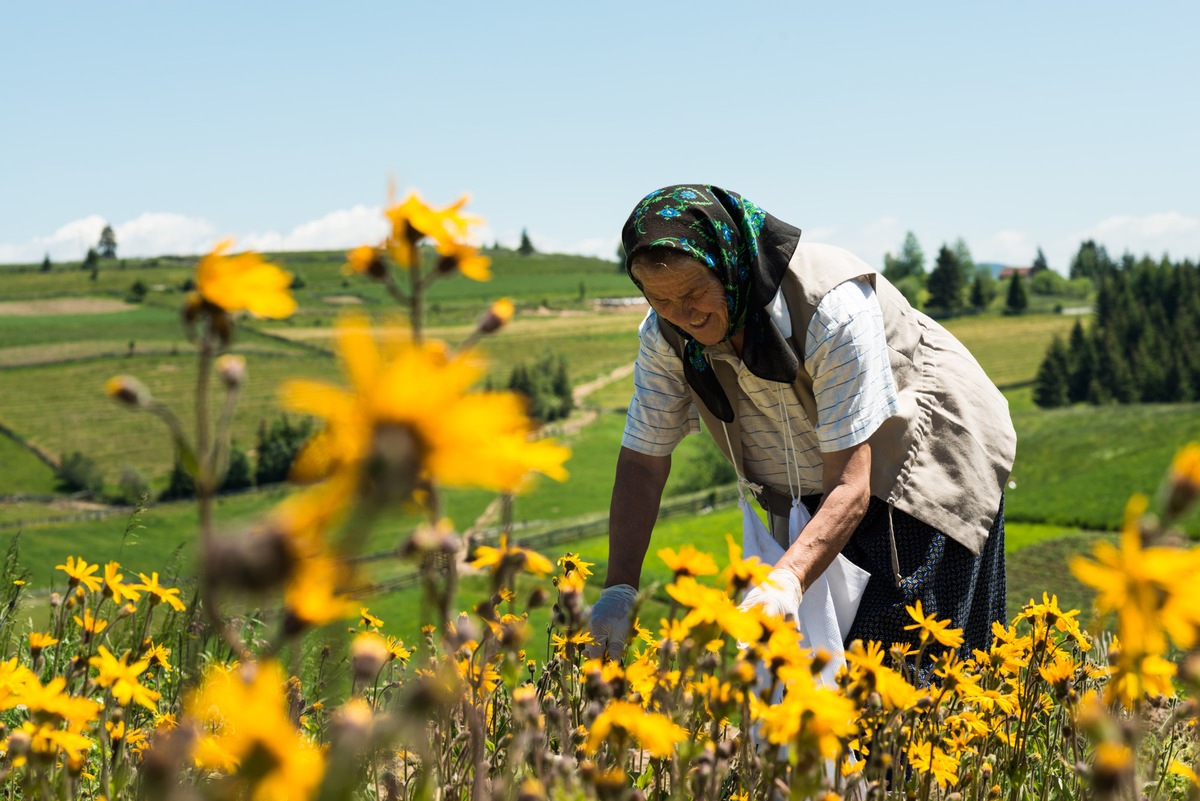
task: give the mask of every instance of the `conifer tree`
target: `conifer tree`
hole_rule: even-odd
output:
[[[927,283],[929,293],[928,306],[945,310],[948,315],[955,315],[961,311],[963,303],[963,291],[965,287],[965,278],[959,259],[952,250],[943,245],[940,249],[935,268],[929,276]]]
[[[536,252],[536,251],[529,237],[526,229],[522,229],[521,236],[521,240],[517,252],[523,256],[527,256]]]
[[[1024,312],[1028,305],[1028,297],[1019,273],[1014,272],[1010,282],[1006,301],[1005,312],[1011,314],[1019,314]]]
[[[112,259],[116,257],[117,249],[117,243],[114,231],[110,225],[106,224],[102,231],[96,248],[101,258]]]
[[[1033,393],[1034,402],[1041,408],[1055,408],[1067,405],[1068,401],[1067,351],[1061,339],[1055,336],[1037,372]]]

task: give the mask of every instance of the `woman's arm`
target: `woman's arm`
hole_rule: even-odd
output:
[[[871,451],[868,443],[864,442],[846,449],[823,454],[823,500],[816,513],[803,530],[802,534],[788,549],[776,566],[790,570],[800,579],[802,589],[806,590],[826,569],[840,552],[863,519],[869,503],[870,491]]]
[[[638,587],[643,563],[657,517],[664,487],[670,471],[671,456],[648,456],[623,446],[618,456],[609,516],[609,557],[605,587],[622,584]]]

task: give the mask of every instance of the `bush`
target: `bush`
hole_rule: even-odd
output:
[[[143,498],[148,498],[150,489],[149,483],[143,474],[132,466],[126,466],[122,468],[118,484],[118,489],[115,498],[121,503],[132,506],[142,502]]]
[[[104,482],[103,474],[96,462],[90,457],[77,451],[63,457],[56,473],[60,489],[69,492],[86,492],[96,496],[103,490]]]
[[[256,451],[257,461],[254,474],[254,481],[259,486],[286,481],[292,462],[299,450],[308,439],[313,429],[312,421],[307,418],[294,422],[286,415],[282,415],[269,425],[264,421],[260,422]]]
[[[699,452],[694,457],[681,462],[672,473],[668,491],[670,495],[680,495],[708,490],[737,481],[737,475],[733,466],[724,456],[709,436],[696,437],[699,444]]]
[[[159,500],[164,501],[181,500],[194,498],[196,494],[194,479],[189,475],[180,462],[176,460],[168,477],[168,485],[159,496]]]
[[[248,489],[254,486],[254,478],[249,458],[244,450],[233,444],[230,451],[228,467],[221,488],[222,493]]]
[[[548,352],[530,366],[521,361],[512,370],[508,388],[523,395],[528,400],[530,416],[540,422],[544,423],[567,417],[575,406],[565,357]]]

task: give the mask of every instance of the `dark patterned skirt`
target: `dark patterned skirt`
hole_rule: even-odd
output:
[[[960,543],[903,512],[891,510],[901,574],[898,587],[892,565],[887,503],[872,497],[866,515],[841,553],[852,562],[872,574],[846,642],[879,640],[886,649],[893,643],[919,643],[919,632],[904,629],[915,622],[905,609],[920,599],[924,615],[950,620],[952,628],[963,628],[964,642],[959,655],[970,659],[973,650],[988,650],[993,642],[992,622],[1006,622],[1006,581],[1004,539],[1004,496],[982,552],[978,557]],[[930,683],[928,662],[917,671],[922,684]],[[813,511],[821,498],[805,498],[804,503]]]

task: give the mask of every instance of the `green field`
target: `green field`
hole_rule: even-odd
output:
[[[191,260],[162,259],[103,265],[95,283],[69,265],[57,265],[51,273],[0,267],[0,303],[22,304],[69,297],[81,305],[78,312],[34,315],[0,314],[0,422],[54,457],[77,449],[99,461],[111,484],[126,465],[162,481],[172,459],[168,436],[156,419],[118,407],[103,397],[103,383],[114,374],[136,374],[187,422],[191,413],[196,358],[180,329],[177,312]],[[1019,437],[1017,462],[1007,495],[1009,570],[1014,604],[1066,580],[1061,559],[1039,574],[1052,542],[1069,549],[1089,540],[1078,529],[1113,529],[1131,491],[1153,492],[1178,446],[1200,436],[1198,406],[1079,407],[1045,412],[1032,406],[1030,385],[1051,337],[1067,334],[1077,318],[1056,314],[984,315],[948,320],[945,325],[967,345],[1009,399]],[[593,259],[539,255],[526,258],[495,250],[494,281],[478,283],[458,278],[437,283],[429,294],[428,334],[456,344],[468,336],[485,303],[501,296],[513,297],[519,313],[509,327],[483,341],[492,385],[504,385],[513,366],[551,352],[565,355],[576,387],[629,367],[636,354],[636,330],[645,308],[608,313],[591,305],[597,297],[631,295],[634,288],[614,263]],[[249,372],[233,430],[240,446],[251,448],[259,422],[278,415],[277,386],[289,376],[342,381],[332,346],[332,323],[350,307],[386,320],[399,313],[380,285],[341,273],[341,253],[288,253],[277,259],[300,277],[298,314],[288,322],[242,322],[235,350],[248,356]],[[586,397],[571,422],[553,430],[573,451],[568,482],[538,481],[535,491],[516,500],[512,514],[520,535],[604,515],[633,378],[627,372]],[[25,522],[22,551],[39,587],[54,581],[53,566],[72,553],[96,562],[118,557],[133,569],[151,570],[194,541],[195,509],[185,503],[155,506],[144,513],[139,530],[123,542],[124,515],[97,521],[43,524]],[[741,528],[735,507],[662,521],[651,550],[689,542],[723,556],[725,534]],[[0,437],[0,494],[55,492],[51,469],[7,437]],[[235,537],[283,496],[282,487],[220,500],[221,533]],[[490,505],[493,496],[479,491],[448,491],[445,510],[460,530],[471,527]],[[0,523],[62,516],[63,504],[36,500],[0,504]],[[370,538],[369,549],[389,550],[412,530],[413,518],[399,514],[381,522]],[[415,591],[404,591],[371,601],[385,618],[414,620]],[[84,313],[91,300],[119,301],[137,279],[150,288],[145,303],[101,314]],[[669,491],[675,490],[689,462],[712,456],[700,437],[681,444]],[[589,536],[556,551],[577,550],[602,565],[607,548],[605,536]],[[378,565],[381,579],[409,567],[386,560]],[[476,577],[463,583],[468,594],[485,592],[485,580]],[[664,578],[648,563],[647,581]],[[1200,520],[1192,519],[1189,532],[1200,536]],[[0,541],[16,532],[3,527]]]

